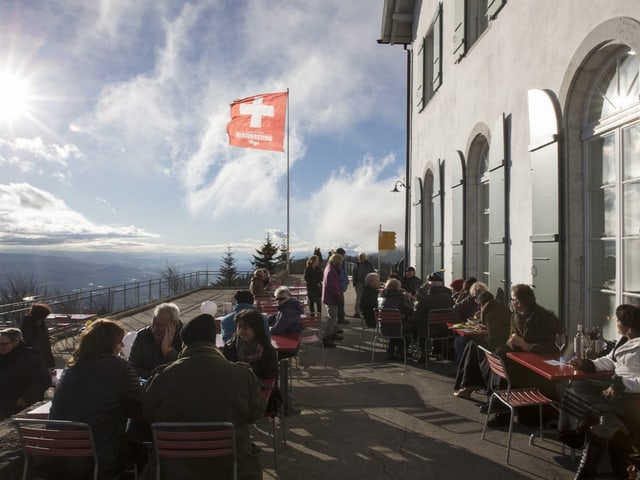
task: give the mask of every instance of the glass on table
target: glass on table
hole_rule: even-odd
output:
[[[555,344],[559,351],[559,361],[561,362],[563,361],[562,357],[562,353],[567,343],[567,335],[563,332],[559,333],[555,333]]]

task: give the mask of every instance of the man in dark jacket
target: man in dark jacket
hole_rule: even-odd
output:
[[[0,419],[6,418],[43,399],[44,393],[50,385],[51,379],[48,369],[44,366],[36,355],[22,340],[21,331],[16,328],[0,329]]]
[[[181,324],[179,318],[179,307],[173,303],[162,303],[155,308],[151,326],[146,327],[139,331],[133,343],[129,357],[130,361],[141,378],[146,379],[156,367],[176,360],[182,345],[180,334]]]
[[[406,270],[404,275],[401,280],[401,284],[403,289],[410,294],[415,298],[416,293],[418,289],[422,283],[421,279],[415,275],[415,268],[410,266]]]
[[[353,316],[355,318],[360,318],[361,312],[360,303],[365,285],[365,279],[368,274],[374,272],[375,268],[368,259],[366,253],[361,252],[358,257],[358,262],[354,266],[352,274],[352,282],[356,291],[355,312]]]
[[[258,455],[251,450],[248,426],[263,416],[267,403],[261,392],[259,380],[247,364],[229,362],[215,346],[216,329],[213,317],[207,314],[201,314],[185,324],[182,330],[182,337],[185,347],[175,362],[157,369],[145,385],[144,400],[145,417],[151,422],[232,422],[236,429],[236,442],[238,453],[238,478],[246,480],[262,479],[262,473]],[[230,464],[215,458],[192,462],[166,463],[163,470],[167,478],[184,479],[229,478]]]
[[[443,272],[437,271],[429,275],[427,284],[423,285],[416,293],[417,302],[415,313],[413,318],[417,328],[418,340],[421,353],[420,358],[416,361],[421,362],[426,361],[425,343],[425,339],[427,335],[427,324],[430,310],[449,309],[453,307],[453,301],[450,289],[444,286]],[[432,337],[438,337],[447,335],[446,326],[436,325],[440,330],[435,329],[430,332]]]

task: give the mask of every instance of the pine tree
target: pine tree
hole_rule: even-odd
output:
[[[286,239],[283,239],[281,244],[279,248],[279,252],[280,252],[276,259],[277,263],[277,264],[281,264],[285,269],[289,258],[288,260],[287,250]]]
[[[262,244],[261,248],[256,250],[258,255],[253,255],[253,259],[250,263],[256,268],[266,268],[272,275],[275,271],[276,262],[274,259],[275,255],[278,253],[279,249],[271,240],[271,235],[268,233],[264,244]]]
[[[226,253],[222,259],[222,264],[220,268],[220,273],[218,277],[217,285],[222,286],[227,286],[229,287],[234,286],[238,283],[236,263],[236,259],[232,252],[231,247],[228,247]]]

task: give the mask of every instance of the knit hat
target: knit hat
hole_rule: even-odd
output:
[[[429,275],[428,280],[428,281],[433,282],[444,282],[444,280],[443,275],[441,271],[435,271]]]
[[[462,289],[464,282],[464,280],[462,279],[455,279],[450,283],[450,287],[455,291],[458,291]]]
[[[216,340],[216,327],[214,317],[208,314],[200,314],[189,321],[181,328],[181,337],[184,344],[188,346],[189,345],[196,342],[207,342],[215,344]]]
[[[242,303],[247,304],[252,304],[254,300],[253,296],[251,292],[247,290],[240,290],[242,291],[237,291],[233,298],[235,299],[238,304]]]

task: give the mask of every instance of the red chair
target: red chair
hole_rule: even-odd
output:
[[[98,480],[99,463],[95,444],[90,426],[86,423],[57,420],[33,419],[15,418],[13,422],[18,432],[22,445],[24,456],[23,480],[28,478],[33,457],[87,458],[93,462],[93,474],[91,478]]]
[[[481,346],[478,347],[485,353],[487,362],[495,379],[503,379],[507,384],[507,389],[495,389],[490,397],[487,414],[485,420],[482,432],[481,439],[484,439],[488,420],[492,410],[494,398],[509,408],[510,412],[510,416],[509,429],[505,461],[508,465],[511,442],[514,414],[514,410],[520,407],[533,406],[539,406],[539,418],[540,424],[539,435],[542,440],[543,436],[543,426],[542,405],[549,405],[557,407],[553,401],[544,395],[537,389],[530,388],[516,389],[512,389],[510,380],[502,358]],[[533,434],[530,440],[530,445],[532,444]]]
[[[404,352],[406,352],[406,339],[404,335],[403,326],[402,315],[399,309],[387,308],[376,309],[377,325],[375,334],[372,340],[371,349],[371,363],[374,363],[374,358],[376,342],[378,338],[382,338],[386,341],[393,339],[401,339],[403,344],[404,365],[406,368],[407,356]]]
[[[425,341],[425,368],[428,368],[429,360],[429,345],[433,346],[435,341],[439,341],[442,342],[441,347],[444,358],[446,358],[448,349],[447,342],[454,339],[454,335],[448,328],[448,324],[453,322],[453,313],[451,309],[435,309],[428,312],[427,325]],[[447,331],[446,335],[435,335],[431,332],[436,326],[439,331]]]
[[[237,453],[235,427],[231,422],[158,422],[151,425],[153,436],[153,448],[156,460],[156,479],[161,480],[161,475],[162,459],[183,460],[209,458],[228,458],[232,460],[233,479],[237,480]]]
[[[319,344],[321,348],[323,363],[326,370],[326,365],[324,345],[322,338],[319,336],[319,332],[321,325],[320,317],[315,315],[302,315],[301,320],[304,329],[301,335],[300,342],[301,347],[306,345]],[[296,363],[297,361],[297,355],[296,357]]]

